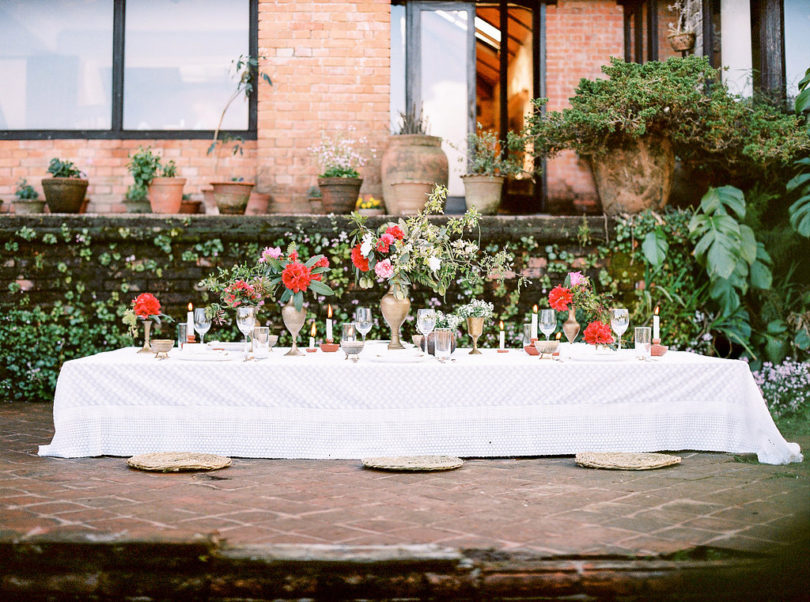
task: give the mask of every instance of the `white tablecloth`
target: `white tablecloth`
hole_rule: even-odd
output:
[[[761,462],[776,464],[802,460],[798,444],[787,443],[778,431],[745,363],[674,352],[652,362],[637,361],[628,350],[626,361],[541,360],[516,349],[503,355],[489,349],[473,357],[464,349],[455,350],[453,363],[441,364],[434,359],[413,363],[389,363],[390,357],[410,358],[415,351],[389,352],[379,344],[368,344],[358,363],[345,361],[342,352],[306,354],[302,357],[283,357],[284,349],[274,349],[267,360],[243,363],[239,353],[231,353],[234,361],[212,362],[183,361],[174,350],[170,359],[160,361],[131,347],[66,362],[59,376],[54,403],[55,435],[51,444],[40,447],[39,455],[66,457],[109,455],[124,456],[156,451],[199,451],[238,457],[340,459],[398,455],[447,454],[465,457],[529,456],[571,454],[581,451],[618,451],[635,452],[685,449],[757,454]]]

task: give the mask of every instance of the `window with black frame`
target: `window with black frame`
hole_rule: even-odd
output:
[[[56,0],[0,0],[0,82],[0,138],[132,137],[205,138],[216,128],[223,107],[235,89],[231,63],[241,55],[256,54],[257,0]],[[255,101],[233,104],[225,117],[223,129],[247,137],[255,137]]]

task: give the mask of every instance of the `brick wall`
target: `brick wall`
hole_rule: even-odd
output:
[[[333,132],[352,128],[369,139],[369,145],[377,154],[362,171],[365,193],[380,194],[379,161],[388,137],[390,73],[390,0],[321,1],[293,0],[259,0],[259,53],[266,58],[261,68],[272,77],[274,86],[259,86],[258,111],[258,140],[245,144],[245,155],[233,158],[224,151],[219,176],[240,176],[257,181],[257,191],[271,194],[276,208],[304,209],[306,189],[316,184],[317,169],[308,150],[324,131]],[[126,169],[127,155],[141,144],[150,144],[178,164],[180,176],[188,178],[187,190],[195,199],[213,177],[213,159],[205,154],[209,141],[56,140],[52,141],[0,141],[0,197],[10,201],[17,180],[23,176],[38,188],[50,158],[56,156],[72,160],[89,176],[90,212],[123,212],[121,200],[131,179]],[[547,9],[548,89],[551,110],[564,107],[581,77],[594,77],[611,55],[623,55],[622,8],[613,0],[561,0]],[[571,201],[595,203],[596,195],[588,167],[571,152],[550,161],[547,172],[551,204],[563,210],[572,210]]]

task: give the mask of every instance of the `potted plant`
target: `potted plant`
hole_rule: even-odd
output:
[[[309,150],[316,155],[321,172],[318,178],[318,185],[321,191],[323,207],[326,213],[347,214],[354,209],[363,180],[359,175],[357,168],[365,164],[366,160],[360,149],[368,143],[364,137],[355,138],[339,133],[332,137],[323,134],[319,145]]]
[[[28,183],[26,179],[22,178],[18,181],[15,193],[16,200],[14,202],[14,213],[22,215],[42,213],[44,209],[45,201],[40,199],[36,190]]]
[[[523,150],[522,138],[513,132],[508,132],[507,142],[500,144],[493,132],[485,132],[480,122],[477,126],[478,132],[469,134],[468,141],[467,174],[461,176],[465,186],[465,201],[468,209],[474,208],[483,214],[495,214],[500,206],[504,183],[507,176],[516,175],[522,171],[522,167],[518,159],[513,156],[509,156],[510,152],[518,152]]]
[[[368,198],[358,197],[355,209],[359,214],[367,217],[385,215],[385,208],[381,200],[373,197],[372,195],[368,195]]]
[[[185,214],[195,214],[199,213],[200,206],[203,201],[197,200],[193,200],[189,194],[182,194],[182,200],[180,210],[179,212]]]
[[[128,187],[123,203],[126,208],[127,213],[152,213],[151,206],[148,196],[147,188],[140,184],[133,184]]]
[[[152,152],[151,146],[145,147],[141,146],[129,159],[127,166],[135,182],[135,186],[146,190],[153,213],[174,214],[179,213],[186,179],[176,177],[176,166],[173,160],[168,161],[165,165],[162,164],[160,156]]]
[[[400,207],[399,197],[404,191],[411,202],[406,208],[413,211],[414,198],[419,206],[414,213],[424,206],[426,197],[425,192],[430,192],[435,185],[447,186],[449,173],[448,159],[441,147],[442,138],[428,135],[428,123],[421,109],[417,111],[416,106],[412,106],[405,112],[400,114],[400,121],[391,138],[381,160],[381,175],[384,201],[389,214],[403,213]],[[402,183],[415,183],[415,186],[403,186]]]
[[[79,213],[84,201],[89,181],[83,177],[82,172],[70,161],[63,161],[57,158],[52,158],[49,164],[48,171],[53,177],[42,179],[42,185],[48,206],[52,213]]]
[[[307,192],[307,196],[310,208],[310,212],[313,214],[322,214],[323,212],[322,194],[319,188],[315,186],[311,186]]]
[[[676,21],[668,25],[669,34],[668,39],[673,50],[678,52],[685,53],[693,49],[695,44],[696,35],[695,30],[696,25],[700,18],[701,8],[701,4],[699,0],[675,0],[675,2],[667,7],[669,11],[676,13]]]
[[[270,77],[265,73],[259,71],[259,61],[265,57],[259,57],[240,55],[233,63],[237,84],[236,88],[225,104],[214,132],[213,139],[207,150],[207,154],[214,154],[214,169],[215,179],[211,184],[213,191],[212,195],[220,214],[244,214],[255,183],[245,181],[240,177],[235,177],[225,181],[216,179],[219,161],[219,155],[218,151],[220,146],[231,145],[231,151],[233,155],[243,155],[243,138],[236,136],[231,136],[221,131],[222,126],[226,113],[235,100],[241,97],[247,100],[255,88],[254,83],[258,74],[259,81],[263,80],[272,85]]]

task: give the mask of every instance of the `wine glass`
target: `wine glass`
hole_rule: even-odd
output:
[[[364,307],[358,307],[355,311],[355,323],[357,331],[361,333],[363,337],[363,341],[365,341],[366,334],[372,329],[372,316],[370,308]]]
[[[417,313],[417,330],[423,335],[425,356],[428,354],[428,346],[427,342],[428,336],[433,330],[436,324],[436,314],[434,310],[430,309],[419,309]]]
[[[627,329],[629,325],[629,313],[627,309],[621,308],[618,308],[611,310],[611,326],[613,330],[618,336],[618,348],[621,349],[621,338],[623,334]]]
[[[248,353],[248,334],[252,333],[255,323],[255,308],[248,306],[241,306],[236,308],[236,316],[238,329],[241,331],[244,336],[245,350],[246,357]]]
[[[549,340],[549,336],[555,331],[557,323],[555,310],[550,309],[543,309],[540,313],[540,318],[539,325],[540,329],[546,336],[547,341]]]
[[[195,308],[193,317],[194,319],[194,329],[200,336],[200,343],[204,345],[204,336],[209,330],[211,326],[211,320],[206,314],[205,308]]]

